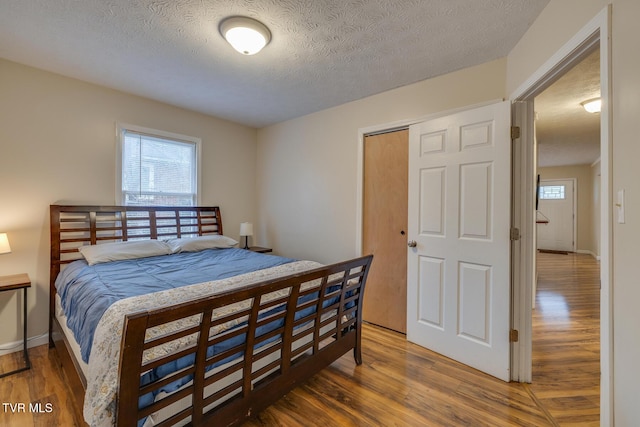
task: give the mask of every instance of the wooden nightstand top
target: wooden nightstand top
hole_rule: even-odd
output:
[[[31,286],[31,282],[29,277],[25,272],[20,274],[11,275],[5,276],[0,276],[0,291],[7,291],[9,290],[26,288]]]
[[[261,253],[265,253],[272,252],[272,249],[270,248],[261,247],[257,246],[253,246],[248,248],[250,249],[248,250],[255,252]]]

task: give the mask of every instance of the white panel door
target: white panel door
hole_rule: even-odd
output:
[[[411,341],[506,381],[510,380],[510,348],[509,343],[510,313],[510,106],[508,101],[413,125],[410,129],[409,164],[409,238],[415,246],[408,252],[407,339]]]
[[[574,242],[575,219],[574,192],[574,179],[566,180],[541,180],[538,197],[538,210],[549,222],[537,222],[537,245],[538,249],[548,250],[565,251],[571,252],[575,251]]]

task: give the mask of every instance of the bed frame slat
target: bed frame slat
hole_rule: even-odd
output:
[[[191,422],[194,426],[205,425],[211,414],[215,414],[215,425],[237,425],[272,402],[302,381],[329,364],[346,352],[353,349],[357,365],[361,363],[360,348],[361,323],[360,318],[364,285],[372,257],[368,256],[302,273],[249,286],[240,290],[202,298],[187,304],[180,304],[168,309],[149,310],[132,316],[136,318],[143,317],[147,326],[159,324],[159,319],[166,323],[197,315],[201,320],[194,367],[195,373],[191,398]],[[246,319],[246,342],[207,360],[206,354],[208,346],[221,337],[209,338],[211,324],[216,321],[215,312],[216,308],[247,300],[251,301],[250,315],[243,310],[235,316]],[[263,297],[277,290],[288,290],[284,326],[278,329],[281,339],[270,348],[256,348],[255,344],[266,336],[272,336],[272,331],[257,337],[256,328],[265,323],[257,316],[269,302]],[[121,388],[140,388],[140,377],[149,366],[138,363],[147,344],[143,340],[136,346],[122,343],[121,372],[131,372],[137,369],[137,373],[121,377]],[[300,331],[305,325],[296,326],[295,313],[307,307],[307,303],[299,301],[301,286],[316,281],[320,283],[315,314],[306,317],[313,327]],[[206,366],[238,352],[242,350],[242,361],[217,373],[207,374]],[[121,407],[119,399],[118,414],[118,426],[134,425],[148,410],[130,414],[131,406]],[[339,298],[328,320],[321,316],[328,311],[323,306],[331,282],[341,288],[331,293]],[[265,357],[262,352],[271,353],[280,351],[279,360],[262,365],[255,363]],[[203,409],[235,389],[240,392],[207,411]],[[227,385],[212,391],[207,391],[207,387],[225,378],[234,378]],[[153,405],[154,409],[170,405],[172,401],[158,401]],[[126,322],[124,336],[129,336],[128,325],[134,327],[137,323]],[[308,342],[299,342],[307,336],[316,337]],[[340,280],[329,280],[336,275],[340,275]],[[222,336],[234,334],[231,330]],[[240,369],[242,378],[236,378]],[[234,315],[224,315],[226,319]]]

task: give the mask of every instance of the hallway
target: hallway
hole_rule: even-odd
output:
[[[529,388],[542,406],[559,425],[599,426],[600,375],[600,292],[599,263],[591,255],[571,253],[567,255],[546,253],[537,253],[538,279],[536,305],[533,315],[533,382]]]

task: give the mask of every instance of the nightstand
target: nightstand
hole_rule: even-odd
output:
[[[257,246],[251,246],[253,247],[249,247],[248,250],[259,253],[265,253],[272,252],[272,249],[270,248],[261,247]]]
[[[16,370],[6,373],[0,374],[0,378],[30,369],[31,365],[28,355],[27,346],[27,288],[31,287],[31,282],[27,274],[20,274],[5,276],[0,276],[0,292],[23,289],[23,349],[25,362],[25,366]]]

